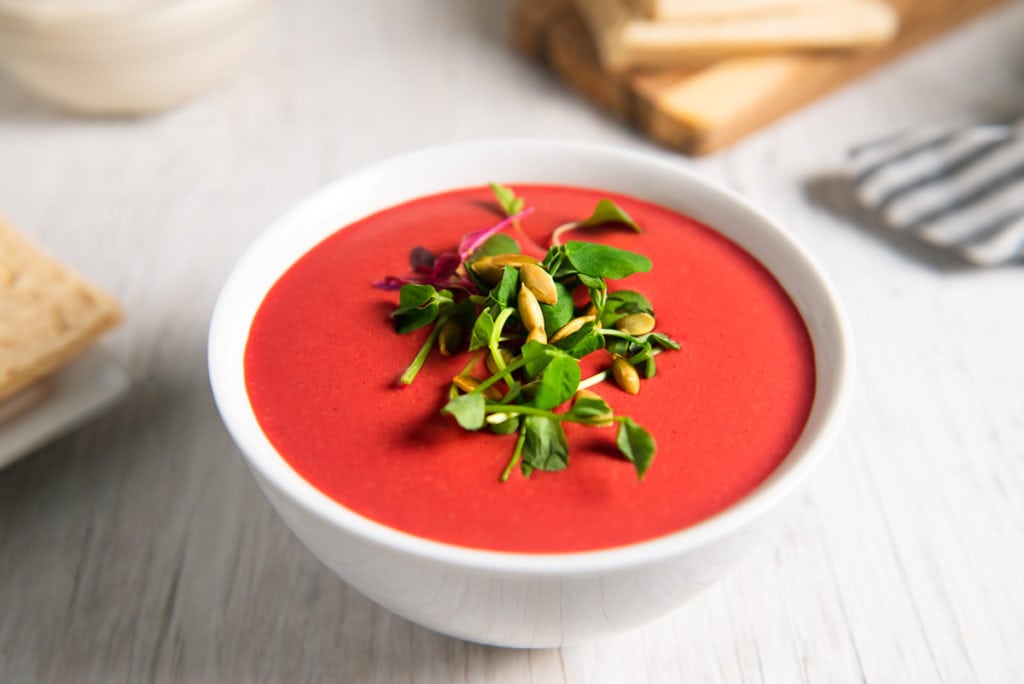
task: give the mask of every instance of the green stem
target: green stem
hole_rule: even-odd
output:
[[[466,375],[470,374],[472,370],[476,365],[481,357],[478,355],[472,355],[470,360],[465,367],[461,370],[460,375]]]
[[[495,320],[490,338],[488,341],[488,347],[492,358],[499,372],[504,370],[506,366],[504,359],[500,351],[501,335],[502,330],[505,324],[514,311],[511,307],[505,307],[499,314]]]
[[[431,349],[436,342],[442,328],[451,316],[444,316],[438,318],[431,332],[409,366],[400,378],[400,383],[404,385],[408,385],[412,383],[419,371],[425,363]]]
[[[584,425],[594,425],[595,423],[588,421],[579,420],[560,414],[530,406],[520,405],[510,405],[488,402],[485,406],[485,413],[499,413],[513,415],[524,415],[542,417],[556,420],[563,423],[574,423]],[[623,421],[627,416],[611,416],[601,421],[608,420],[618,423]]]
[[[564,417],[553,412],[529,406],[519,405],[510,405],[488,402],[485,406],[485,413],[504,413],[516,415],[528,415],[564,420]]]
[[[472,393],[479,393],[518,370],[534,359],[550,353],[544,349],[532,355],[520,357],[511,363],[505,366],[505,368],[491,376],[479,384],[476,388],[472,390]]]
[[[647,342],[627,333],[615,329],[603,328],[599,328],[597,332],[605,336],[610,336],[622,338],[641,346],[645,346]]]
[[[521,458],[522,451],[525,443],[525,432],[520,431],[512,456],[500,477],[501,482],[507,482],[513,469],[517,465]]]

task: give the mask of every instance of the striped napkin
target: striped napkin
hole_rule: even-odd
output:
[[[976,266],[990,266],[1024,260],[1024,124],[1024,120],[1011,125],[934,126],[903,133],[865,144],[851,150],[848,167],[859,201],[878,215],[889,228],[950,253]]]

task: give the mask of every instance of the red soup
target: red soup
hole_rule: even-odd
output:
[[[804,427],[815,392],[814,351],[803,320],[783,289],[762,265],[734,243],[693,219],[635,198],[586,189],[555,186],[515,186],[535,213],[522,220],[523,230],[544,246],[557,226],[587,217],[601,198],[612,198],[645,229],[642,234],[606,228],[578,237],[645,254],[654,268],[611,285],[644,292],[654,307],[659,329],[680,342],[681,350],[659,354],[657,377],[643,381],[640,393],[630,396],[608,381],[595,388],[618,414],[629,415],[652,433],[659,449],[643,481],[614,448],[615,429],[567,425],[570,466],[561,472],[535,472],[526,480],[517,470],[506,483],[499,480],[517,437],[465,431],[438,412],[447,400],[451,379],[466,365],[467,356],[441,357],[435,351],[412,385],[400,387],[395,382],[426,338],[428,328],[398,336],[389,320],[398,294],[373,287],[384,275],[408,273],[410,248],[420,245],[436,253],[450,251],[465,234],[495,224],[501,215],[487,188],[460,190],[414,200],[378,213],[334,233],[303,256],[271,287],[253,322],[245,353],[246,387],[256,416],[269,441],[300,475],[331,498],[367,518],[414,535],[461,546],[516,552],[562,552],[599,549],[647,540],[685,528],[727,508],[753,490],[781,463]]]

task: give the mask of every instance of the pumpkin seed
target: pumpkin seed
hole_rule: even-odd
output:
[[[459,375],[452,378],[452,383],[459,389],[467,393],[472,392],[480,385],[482,381],[472,376],[466,375]],[[492,385],[481,391],[485,397],[494,401],[498,401],[503,397],[500,391],[496,386]]]
[[[548,339],[545,330],[542,326],[530,329],[526,341],[536,341],[542,344],[548,344]]]
[[[542,262],[536,258],[526,254],[508,253],[492,256],[492,263],[499,267],[511,266],[516,267],[520,267],[526,264],[538,265]]]
[[[630,335],[637,336],[646,334],[654,330],[656,322],[654,317],[650,314],[641,312],[627,315],[619,319],[615,324],[617,329]]]
[[[602,397],[597,393],[587,389],[578,389],[574,396],[574,400],[585,399],[591,399],[603,401],[603,397]]]
[[[574,318],[557,330],[551,337],[549,341],[552,343],[558,342],[581,329],[585,324],[596,320],[596,315],[585,315]]]
[[[612,366],[612,373],[615,380],[619,387],[629,394],[638,394],[640,387],[640,381],[638,373],[633,365],[626,359],[620,356],[616,356],[613,361]]]
[[[550,305],[556,305],[558,297],[554,281],[550,274],[538,265],[527,263],[520,266],[520,274],[523,284],[531,290],[539,302]]]
[[[470,263],[470,267],[477,276],[482,280],[488,284],[493,285],[497,284],[502,279],[502,267],[495,264],[493,257],[488,254],[477,259]]]
[[[536,297],[528,287],[520,287],[519,295],[517,300],[519,313],[523,326],[527,331],[532,332],[537,329],[544,330],[544,321],[543,314],[538,301]]]
[[[465,328],[456,318],[450,318],[444,325],[441,330],[438,337],[438,347],[442,356],[450,356],[460,352],[464,346],[466,341]]]

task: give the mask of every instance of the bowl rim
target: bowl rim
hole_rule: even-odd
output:
[[[602,144],[534,138],[503,138],[450,143],[393,156],[345,175],[312,193],[272,223],[246,250],[229,275],[218,298],[211,319],[208,343],[209,378],[215,402],[227,429],[262,485],[271,487],[307,513],[363,542],[425,560],[482,572],[542,576],[589,575],[626,570],[685,554],[729,536],[763,517],[798,488],[836,438],[852,399],[855,351],[849,322],[831,283],[798,241],[786,230],[733,191],[705,180],[676,160]],[[596,169],[602,164],[679,184],[679,189],[699,196],[696,206],[712,206],[751,222],[753,232],[790,265],[799,271],[824,308],[824,319],[818,322],[830,337],[827,360],[820,357],[819,340],[810,332],[815,349],[816,390],[811,412],[796,445],[771,475],[743,498],[701,522],[663,536],[626,545],[584,551],[545,553],[522,553],[464,547],[419,537],[374,521],[329,498],[302,477],[275,451],[260,429],[245,394],[242,358],[254,309],[283,272],[264,265],[269,251],[288,243],[295,256],[276,254],[276,258],[288,265],[338,228],[336,224],[310,231],[321,236],[310,244],[291,246],[304,226],[341,195],[368,191],[405,170],[457,161],[470,162],[467,174],[477,168],[511,162],[532,154],[568,169],[592,163]],[[809,302],[798,300],[786,282],[791,277],[769,269],[795,302],[810,331]],[[403,200],[385,203],[366,200],[376,208],[356,214],[343,225]],[[266,282],[261,291],[246,293],[247,279],[259,277]],[[498,178],[503,183],[529,183],[528,178]],[[429,194],[408,189],[406,200]],[[490,177],[448,188],[485,184]],[[828,393],[821,393],[823,371],[827,373]],[[764,264],[764,259],[747,245],[740,245]],[[241,315],[236,308],[247,298],[249,306]],[[568,177],[563,185],[586,185]],[[607,186],[608,191],[645,196]]]

